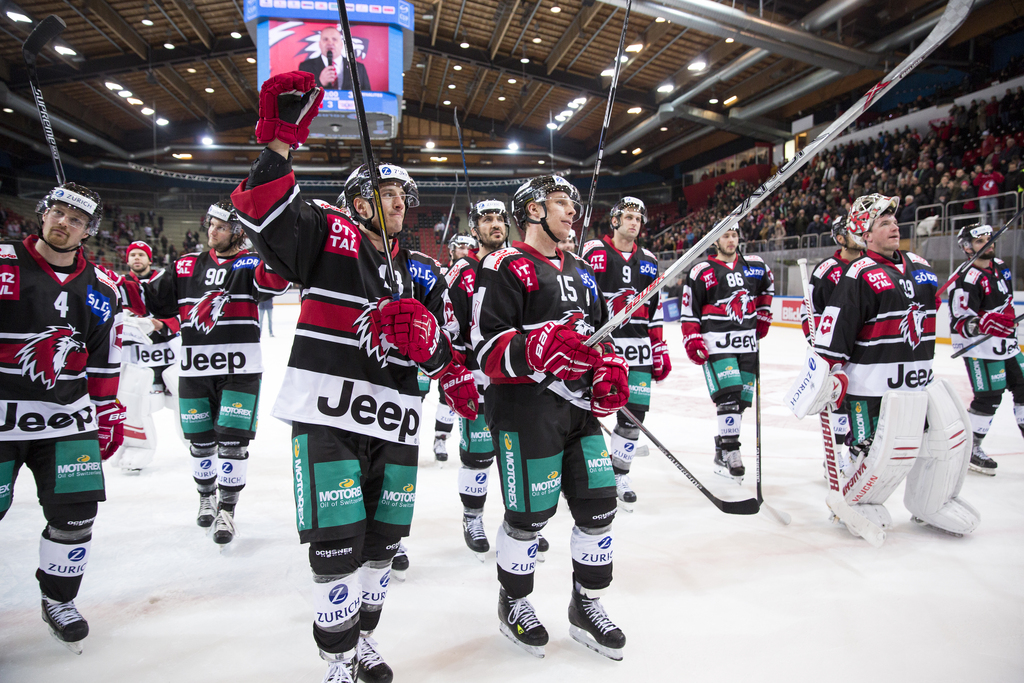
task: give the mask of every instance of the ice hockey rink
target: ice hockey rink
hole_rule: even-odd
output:
[[[493,548],[482,565],[464,545],[457,488],[457,442],[449,440],[450,462],[439,468],[430,449],[436,392],[425,400],[416,511],[408,546],[411,564],[405,583],[393,582],[376,639],[398,682],[535,683],[581,681],[942,681],[1024,682],[1024,445],[1007,395],[984,446],[1000,465],[995,478],[969,473],[961,495],[982,512],[980,529],[961,540],[913,525],[899,489],[887,503],[895,524],[879,550],[829,522],[818,421],[794,419],[780,403],[806,346],[799,330],[775,327],[763,342],[763,480],[765,501],[793,516],[787,527],[762,514],[747,517],[723,515],[656,450],[634,462],[632,480],[639,499],[633,514],[619,513],[614,525],[615,579],[603,602],[628,639],[623,662],[611,662],[570,639],[567,618],[571,567],[568,547],[571,519],[563,504],[544,532],[552,547],[537,573],[532,603],[551,635],[545,660],[534,659],[498,633],[497,586]],[[311,637],[311,582],[306,550],[297,540],[289,461],[289,427],[269,415],[287,362],[298,306],[275,306],[275,338],[264,337],[262,416],[237,514],[239,536],[223,553],[194,521],[198,502],[186,449],[175,434],[169,410],[156,414],[160,440],[157,458],[139,477],[106,471],[107,502],[100,506],[89,565],[77,604],[91,627],[79,658],[51,638],[40,616],[39,592],[34,573],[43,518],[29,470],[22,468],[12,508],[0,525],[0,683],[192,681],[319,682],[325,670]],[[667,327],[674,373],[654,390],[648,426],[709,489],[724,499],[754,496],[755,412],[746,411],[741,435],[748,476],[741,488],[711,472],[716,417],[699,370],[686,359],[676,324]],[[969,399],[967,375],[946,344],[937,349],[936,372]],[[501,518],[500,490],[494,482],[486,508],[486,528],[492,542]]]

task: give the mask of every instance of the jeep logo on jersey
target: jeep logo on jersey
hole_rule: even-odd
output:
[[[78,334],[74,327],[69,326],[50,326],[45,330],[29,337],[15,356],[21,367],[21,376],[26,376],[32,381],[40,380],[47,389],[54,389],[61,371],[66,367],[71,352],[86,352],[85,344],[73,338]]]
[[[193,328],[205,334],[209,334],[223,315],[225,306],[231,298],[225,289],[217,289],[205,293],[189,312],[189,320]]]
[[[753,301],[745,289],[741,289],[733,293],[728,299],[717,302],[717,305],[721,307],[729,320],[737,324],[741,324],[746,314],[753,312]]]
[[[376,302],[367,301],[363,305],[363,310],[356,319],[355,327],[359,336],[358,346],[364,350],[370,358],[374,359],[384,367],[388,365],[387,353],[396,348],[380,334],[382,327],[379,311]]]
[[[922,340],[925,314],[923,308],[919,302],[912,302],[907,313],[900,322],[900,331],[904,339],[912,348],[916,348]]]
[[[907,370],[901,362],[897,367],[897,377],[887,379],[887,384],[890,389],[897,389],[904,386],[911,389],[928,386],[934,379],[934,370],[921,368],[916,370],[913,369]]]
[[[335,405],[331,405],[331,397],[320,396],[317,401],[317,408],[320,413],[329,417],[339,418],[348,415],[358,424],[368,426],[376,423],[377,427],[385,432],[398,431],[397,441],[404,444],[410,437],[414,437],[418,434],[419,418],[418,413],[409,407],[403,412],[402,406],[390,401],[379,402],[374,396],[366,394],[353,397],[354,385],[353,381],[345,380],[342,384],[340,395],[335,399]]]

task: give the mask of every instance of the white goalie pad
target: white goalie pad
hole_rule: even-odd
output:
[[[152,318],[130,315],[126,315],[123,319],[122,335],[123,341],[133,342],[148,345],[154,344],[149,335],[156,329]]]
[[[917,458],[922,444],[925,419],[928,409],[928,395],[924,392],[887,391],[882,398],[880,415],[871,446],[866,457],[853,464],[853,475],[843,483],[842,491],[845,501],[851,505],[860,504],[884,504],[888,498],[910,472]]]
[[[809,347],[806,352],[804,365],[784,398],[785,404],[798,419],[803,419],[806,415],[819,413],[825,408],[832,393],[832,383],[830,379],[830,365]]]
[[[161,406],[151,406],[150,395],[153,384],[153,372],[150,368],[130,363],[121,365],[120,379],[118,389],[117,398],[126,409],[126,421],[138,423],[143,415],[149,415]]]
[[[925,393],[928,397],[928,428],[920,455],[907,479],[904,504],[912,514],[929,524],[952,533],[971,533],[980,523],[980,515],[972,506],[957,497],[965,479],[973,444],[969,415],[950,384],[945,380],[940,379],[930,384]]]

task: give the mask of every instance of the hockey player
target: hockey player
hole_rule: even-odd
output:
[[[1013,396],[1015,417],[1019,428],[1024,432],[1024,360],[1017,342],[1014,315],[1011,272],[1004,262],[996,257],[994,244],[978,257],[971,267],[960,273],[951,289],[949,300],[950,327],[954,351],[966,347],[983,335],[992,335],[991,339],[971,349],[964,359],[974,395],[969,412],[974,439],[969,468],[983,474],[994,475],[997,463],[984,452],[981,445],[990,427],[1004,390],[1009,390]],[[957,236],[959,245],[970,258],[992,238],[992,227],[988,225],[972,225],[961,228]]]
[[[899,228],[895,216],[900,199],[873,194],[860,197],[853,203],[846,226],[850,234],[865,241],[865,254],[847,267],[822,314],[814,348],[786,401],[798,417],[838,406],[845,398],[851,418],[850,476],[842,475],[839,483],[846,503],[883,530],[891,525],[891,517],[883,503],[906,477],[904,502],[916,522],[958,535],[974,530],[980,520],[975,509],[957,497],[966,472],[971,449],[970,420],[951,387],[944,380],[934,381],[933,366],[937,280],[925,258],[899,250]]]
[[[616,314],[658,277],[657,257],[651,252],[637,246],[636,240],[647,221],[647,210],[642,200],[627,196],[619,200],[609,212],[612,235],[586,242],[581,253],[590,263],[609,308],[609,316]],[[660,302],[639,307],[633,314],[630,321],[611,334],[618,353],[630,363],[630,411],[642,421],[650,406],[652,382],[665,380],[672,369],[667,345],[662,338],[662,312]],[[630,511],[637,498],[631,486],[629,474],[633,457],[646,454],[646,446],[642,454],[637,445],[640,429],[620,413],[611,437],[610,451],[616,482],[616,493],[624,509]]]
[[[688,274],[681,298],[681,317],[684,346],[690,360],[703,368],[708,391],[717,408],[719,434],[715,438],[715,472],[741,484],[745,472],[741,457],[739,436],[743,411],[752,405],[756,377],[758,342],[768,333],[772,319],[770,308],[774,292],[774,276],[762,259],[755,255],[744,256],[739,253],[739,232],[729,229],[714,243],[716,255],[695,265]]]
[[[127,410],[124,428],[125,443],[117,463],[126,474],[137,474],[152,461],[157,445],[155,426],[151,415],[166,404],[177,414],[178,373],[177,364],[181,347],[178,317],[174,316],[165,318],[139,317],[128,313],[125,317],[125,331],[123,343],[121,378],[118,397]],[[161,272],[152,268],[152,249],[145,241],[134,241],[127,247],[126,258],[130,272],[125,278],[141,286]]]
[[[121,306],[115,282],[87,260],[79,249],[88,236],[97,234],[102,213],[100,196],[85,187],[69,182],[51,190],[37,206],[41,231],[18,242],[0,242],[0,403],[0,520],[11,506],[16,478],[23,464],[32,471],[46,522],[39,545],[40,562],[36,575],[42,594],[42,616],[56,638],[78,654],[90,628],[74,604],[89,557],[93,522],[105,494],[101,459],[109,458],[121,444],[124,409],[116,400],[120,364]]]
[[[537,534],[555,513],[561,489],[575,522],[570,541],[573,570],[572,594],[569,611],[571,637],[611,659],[621,659],[626,636],[606,615],[599,596],[612,580],[612,522],[615,512],[614,476],[597,417],[614,413],[629,400],[628,366],[608,341],[595,348],[583,344],[587,336],[607,320],[607,310],[590,266],[579,257],[556,249],[579,215],[579,193],[564,177],[547,175],[530,179],[513,196],[513,217],[525,233],[525,240],[490,254],[482,261],[474,295],[472,339],[478,363],[491,381],[485,396],[486,417],[498,457],[506,515],[496,537],[500,631],[539,658],[549,637],[529,601],[538,547]],[[558,378],[540,393],[537,386],[547,372]]]
[[[441,383],[458,413],[474,418],[477,397],[471,373],[453,362],[450,342],[437,320],[444,319],[444,282],[435,259],[399,247],[397,235],[402,229],[407,207],[418,205],[417,187],[403,168],[388,164],[378,165],[384,217],[375,210],[369,169],[361,165],[347,179],[341,199],[348,213],[323,201],[305,202],[296,184],[289,149],[305,140],[323,94],[308,74],[293,72],[270,77],[262,86],[257,140],[268,144],[232,196],[252,241],[276,272],[303,286],[304,294],[289,364],[273,415],[292,424],[292,457],[297,526],[301,543],[307,543],[314,584],[314,639],[328,665],[325,683],[350,682],[350,666],[357,664],[359,678],[374,683],[388,683],[394,674],[378,653],[372,634],[378,624],[387,592],[391,562],[401,539],[409,534],[414,505],[422,403],[417,384],[417,367]],[[382,219],[389,239],[381,239]]]
[[[222,545],[232,542],[236,532],[234,518],[238,497],[246,482],[248,443],[255,437],[262,368],[257,302],[287,291],[288,281],[269,271],[258,255],[239,248],[246,236],[230,201],[222,200],[210,206],[204,219],[210,250],[183,256],[175,262],[173,270],[159,272],[145,284],[149,307],[158,317],[180,316],[182,343],[179,386],[180,424],[190,444],[193,472],[200,499],[197,522],[200,527],[213,527],[213,542]]]

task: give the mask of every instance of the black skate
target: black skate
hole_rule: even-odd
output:
[[[615,661],[620,661],[623,657],[622,651],[626,641],[624,634],[608,617],[598,598],[588,597],[574,589],[568,612],[570,624],[570,634],[573,639],[591,649]]]
[[[54,638],[63,644],[76,654],[81,654],[83,649],[81,642],[89,633],[88,623],[80,614],[72,601],[60,603],[42,594],[42,618],[47,624]]]
[[[212,526],[217,514],[217,498],[216,493],[204,494],[200,493],[200,504],[196,522],[198,526],[205,528]]]
[[[984,452],[979,443],[974,443],[969,465],[970,470],[993,477],[996,473],[997,463]]]
[[[616,493],[617,497],[620,502],[619,508],[627,512],[633,512],[633,505],[637,502],[637,497],[631,486],[631,481],[628,474],[615,474],[616,488]]]
[[[464,514],[463,520],[464,538],[468,548],[474,553],[481,562],[485,561],[484,554],[489,551],[489,543],[484,530],[482,514],[475,515]]]
[[[410,564],[404,544],[400,543],[397,551],[392,560],[390,576],[401,582],[405,582],[406,574]]]
[[[236,528],[233,519],[233,513],[223,508],[218,511],[213,527],[213,539],[216,544],[221,545],[225,545],[231,542],[236,534]]]
[[[545,562],[545,554],[550,548],[549,542],[538,532],[537,537],[538,548],[536,558],[538,562]]]
[[[369,636],[361,634],[358,641],[356,658],[357,662],[358,678],[366,683],[391,683],[393,679],[393,671],[384,661],[376,649],[376,641]]]
[[[499,617],[499,628],[504,635],[528,652],[541,659],[545,656],[544,647],[548,641],[548,634],[546,630],[537,618],[532,606],[527,598],[515,599],[510,598],[502,586],[499,593],[498,613]]]
[[[738,484],[742,484],[743,478],[745,474],[745,467],[743,466],[739,450],[726,450],[722,448],[716,448],[716,453],[714,459],[715,473],[721,476],[733,479]]]
[[[447,434],[441,433],[435,434],[435,435],[433,448],[436,460],[439,464],[441,467],[448,459],[448,455],[446,447]]]

